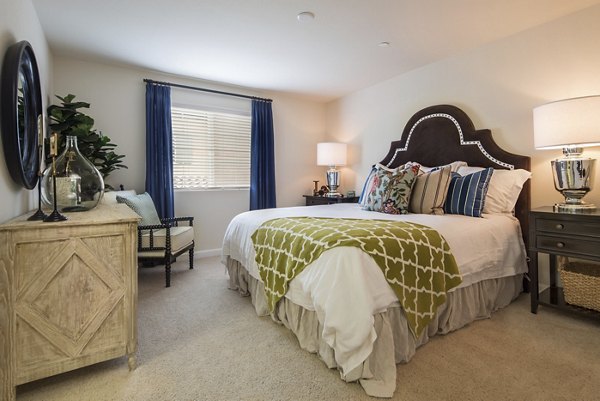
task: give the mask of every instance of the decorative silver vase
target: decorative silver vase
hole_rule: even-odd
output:
[[[93,164],[81,154],[78,148],[76,136],[67,136],[65,149],[55,162],[57,209],[63,212],[85,211],[93,209],[100,201],[104,192],[104,184],[102,176]],[[54,202],[53,171],[52,164],[44,172],[42,182],[42,198],[45,204],[52,207]]]

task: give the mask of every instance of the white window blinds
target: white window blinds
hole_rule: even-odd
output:
[[[218,112],[177,107],[172,107],[173,155],[173,170],[174,188],[179,189],[193,189],[197,190],[218,189],[249,188],[250,176],[250,156],[251,116],[224,112]]]

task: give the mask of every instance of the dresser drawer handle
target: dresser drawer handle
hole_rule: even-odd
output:
[[[559,230],[560,230],[564,229],[564,225],[562,224],[556,224],[555,228]]]
[[[565,243],[563,242],[557,242],[556,245],[558,248],[563,248],[565,247]]]

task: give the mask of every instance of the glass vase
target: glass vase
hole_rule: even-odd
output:
[[[61,155],[56,158],[54,169],[51,163],[44,172],[42,182],[42,198],[45,204],[52,208],[54,207],[54,188],[53,169],[55,172],[57,207],[59,211],[64,212],[86,211],[95,208],[100,201],[104,192],[104,184],[102,176],[93,164],[81,154],[78,148],[76,136],[66,136],[66,148]]]

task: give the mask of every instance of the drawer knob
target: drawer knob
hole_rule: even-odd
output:
[[[556,224],[555,228],[559,230],[562,230],[564,227],[564,225],[562,224]]]
[[[557,242],[556,246],[559,248],[563,248],[565,247],[565,243],[561,242]]]

